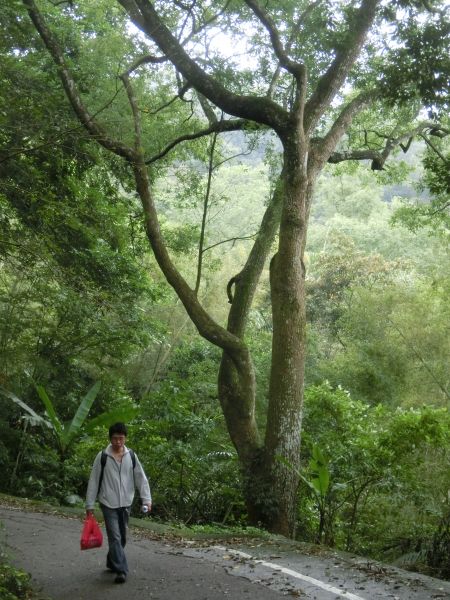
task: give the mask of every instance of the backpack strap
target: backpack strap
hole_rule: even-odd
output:
[[[129,449],[129,452],[132,460],[133,470],[135,469],[136,463],[136,457],[134,451],[131,449]]]
[[[101,470],[99,480],[97,495],[98,496],[100,492],[104,474],[104,469],[107,461],[107,457],[108,457],[107,453],[103,450],[101,456]],[[134,452],[131,448],[129,451],[131,457],[133,468],[133,477],[134,475],[134,471],[136,464],[136,457]]]
[[[107,455],[105,451],[103,450],[102,449],[101,460],[101,470],[99,480],[98,488],[97,492],[97,496],[99,495],[103,479],[104,474],[104,470],[106,463],[107,459]]]
[[[129,449],[129,452],[131,457],[133,469],[133,477],[134,487],[136,487],[135,479],[135,475],[136,457],[134,451],[131,449]]]

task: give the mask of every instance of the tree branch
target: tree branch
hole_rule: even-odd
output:
[[[267,125],[278,131],[283,131],[287,125],[287,113],[277,104],[268,98],[240,95],[229,91],[217,80],[206,72],[187,54],[182,45],[174,36],[161,20],[152,3],[148,0],[118,0],[128,13],[130,17],[137,26],[158,45],[161,50],[177,68],[183,76],[193,87],[226,113],[232,115]]]
[[[434,122],[424,121],[412,129],[396,138],[392,137],[388,137],[385,146],[383,150],[366,149],[336,152],[332,153],[328,159],[328,163],[338,163],[350,160],[372,160],[371,170],[383,170],[386,161],[395,148],[402,145],[404,141],[419,135],[423,138],[423,132],[432,129],[440,129]]]
[[[125,10],[130,18],[135,24],[141,30],[145,25],[135,0],[119,0],[119,2]]]
[[[128,97],[132,112],[134,125],[135,135],[135,150],[136,154],[142,152],[142,126],[139,109],[137,104],[137,100],[130,82],[128,72],[121,75],[120,77],[124,85]]]
[[[216,323],[199,302],[194,291],[190,287],[173,264],[163,240],[153,199],[148,172],[142,157],[140,148],[136,151],[110,139],[93,120],[81,102],[74,82],[64,62],[59,46],[47,28],[33,0],[23,0],[35,25],[59,70],[64,89],[79,119],[89,132],[99,143],[112,152],[124,156],[131,164],[135,179],[137,192],[142,202],[147,236],[158,264],[166,279],[176,292],[201,336],[228,353],[240,376],[242,385],[254,389],[254,373],[248,348],[243,341]],[[139,113],[131,87],[127,87],[127,91],[135,119],[135,142],[139,147],[140,137]]]
[[[214,168],[214,153],[218,134],[216,131],[213,136],[209,152],[209,154],[207,184],[203,205],[203,210],[200,234],[199,245],[198,249],[197,270],[196,284],[194,290],[197,295],[200,287],[203,262],[203,249],[205,237],[207,215],[209,206],[209,202],[211,194],[212,180]]]
[[[281,66],[293,75],[296,79],[304,76],[305,69],[303,64],[294,62],[289,58],[285,49],[284,48],[275,24],[268,14],[261,8],[256,0],[244,0],[267,30],[276,56]]]
[[[258,235],[256,234],[251,234],[253,235],[239,237],[235,237],[223,240],[220,241],[216,243],[206,247],[203,249],[203,253],[207,252],[209,250],[226,243],[232,242],[234,243],[238,241],[242,241],[254,239]]]
[[[190,86],[186,84],[180,88],[177,95],[172,98],[171,99],[154,110],[142,109],[140,110],[150,115],[154,115],[162,111],[172,105],[175,101],[179,99],[184,102],[191,102],[184,99],[184,94],[189,90]]]
[[[185,141],[189,141],[201,138],[214,133],[218,133],[241,130],[246,126],[247,122],[242,119],[237,120],[216,121],[206,129],[190,134],[183,135],[169,143],[161,152],[145,161],[147,165],[151,164],[164,157],[176,146]]]
[[[249,151],[237,153],[233,155],[228,156],[215,164],[214,169],[218,168],[224,164],[230,161],[243,156],[248,156],[252,153],[250,149]]]
[[[257,285],[278,231],[281,217],[283,194],[283,179],[284,173],[281,173],[267,207],[254,243],[244,266],[238,275],[233,278],[235,285],[235,292],[229,313],[227,329],[241,338],[244,334]]]
[[[367,34],[374,21],[380,0],[362,0],[353,23],[348,24],[347,38],[343,43],[341,48],[325,73],[319,80],[315,90],[305,105],[305,131],[311,132],[336,94],[342,86],[358,56]]]
[[[449,161],[440,151],[426,136],[423,132],[422,134],[420,134],[422,138],[431,149],[444,163],[448,165]]]
[[[351,150],[347,151],[333,152],[328,159],[328,162],[332,164],[337,164],[341,162],[350,161],[357,161],[370,160],[374,161],[381,162],[381,155],[379,151],[368,149],[363,149],[361,150]]]
[[[382,170],[385,162],[393,150],[402,143],[409,140],[409,138],[419,135],[423,137],[424,132],[428,130],[440,129],[435,122],[429,121],[425,121],[420,123],[414,128],[396,138],[391,137],[387,139],[384,150],[381,154],[381,163],[377,165],[372,164],[372,170]]]
[[[254,374],[252,369],[248,370],[251,361],[249,351],[245,344],[238,338],[216,323],[199,302],[195,290],[191,289],[185,280],[176,268],[169,255],[161,233],[146,166],[144,162],[137,160],[132,164],[138,193],[143,205],[146,233],[156,259],[167,281],[174,289],[184,306],[192,321],[201,335],[210,342],[228,352],[243,381],[243,385],[254,385]]]
[[[197,92],[197,95],[199,102],[206,117],[210,125],[214,125],[213,124],[218,122],[217,116],[212,108],[209,104],[208,100],[201,94]]]
[[[429,212],[428,216],[432,217],[445,212],[448,207],[449,209],[450,205],[450,201],[448,201],[438,208],[430,212]]]
[[[145,64],[160,64],[167,61],[167,57],[163,56],[159,56],[159,57],[151,55],[145,55],[136,60],[127,70],[124,74],[129,75],[135,71],[136,69]]]
[[[284,48],[275,24],[266,12],[261,8],[256,0],[245,0],[246,3],[252,10],[267,30],[268,31],[275,54],[278,59],[280,66],[287,70],[294,78],[296,82],[295,99],[293,109],[297,116],[299,122],[303,122],[303,112],[306,95],[306,86],[307,74],[305,65],[291,60],[288,56],[287,52]],[[272,90],[276,80],[273,79],[269,91]]]
[[[288,53],[290,52],[294,41],[296,36],[299,33],[301,24],[305,21],[309,15],[323,0],[317,0],[311,3],[300,15],[296,23],[291,32],[288,42],[287,41],[285,52]],[[270,98],[272,98],[278,80],[281,72],[281,64],[279,63],[273,75],[266,95]]]
[[[132,149],[107,135],[106,131],[97,123],[89,113],[82,101],[73,78],[70,73],[65,63],[63,54],[56,39],[46,25],[33,0],[22,0],[36,29],[52,57],[58,69],[58,73],[63,85],[65,91],[75,113],[82,124],[93,138],[94,138],[105,148],[131,162],[134,157],[134,153]]]
[[[332,153],[335,149],[340,140],[351,124],[355,116],[367,107],[375,97],[375,94],[367,93],[362,93],[344,107],[326,135],[320,142],[316,144],[316,155],[321,168],[329,159]]]
[[[278,63],[277,67],[274,73],[270,82],[269,87],[267,91],[267,97],[272,99],[274,94],[275,88],[279,79],[281,72],[281,65]]]
[[[231,0],[227,0],[223,8],[217,13],[212,16],[197,27],[195,27],[195,22],[191,33],[181,42],[183,46],[195,36],[203,30],[208,26],[216,21],[221,15],[225,13],[226,10],[231,2]]]

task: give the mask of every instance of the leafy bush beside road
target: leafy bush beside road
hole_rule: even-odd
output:
[[[33,596],[33,593],[30,582],[30,576],[22,570],[15,568],[3,561],[3,556],[0,559],[0,597],[4,600],[31,600]]]

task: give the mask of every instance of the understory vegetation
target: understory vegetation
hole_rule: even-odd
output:
[[[69,106],[52,61],[21,3],[15,0],[4,9],[5,25],[0,26],[0,409],[0,493],[81,507],[95,454],[107,445],[107,426],[120,419],[129,425],[128,443],[140,457],[151,482],[154,505],[152,519],[206,528],[243,528],[268,525],[249,514],[249,496],[266,517],[275,511],[270,489],[246,470],[230,430],[233,410],[226,414],[220,377],[227,371],[229,388],[240,391],[255,422],[260,451],[271,432],[270,407],[273,398],[274,310],[270,258],[277,254],[278,229],[267,235],[259,282],[244,324],[231,331],[248,354],[249,382],[256,382],[250,402],[237,383],[235,364],[222,348],[199,336],[184,299],[167,282],[148,243],[148,215],[141,205],[129,164],[96,143],[102,135],[84,131]],[[302,432],[295,460],[276,454],[272,462],[298,482],[293,533],[295,539],[338,548],[450,579],[450,354],[449,167],[448,117],[438,118],[440,95],[428,107],[431,121],[413,142],[405,133],[423,109],[417,97],[392,98],[394,70],[382,80],[387,103],[359,116],[336,150],[340,156],[366,142],[375,155],[397,139],[389,162],[375,169],[372,160],[327,163],[318,177],[311,203],[307,240],[300,263],[305,276],[306,319]],[[282,170],[280,142],[268,129],[254,125],[217,135],[224,114],[217,109],[207,138],[194,135],[213,109],[179,77],[177,89],[168,70],[131,77],[142,116],[149,177],[167,253],[184,278],[196,312],[197,302],[228,340],[226,327],[252,248],[261,241],[262,219],[276,203]],[[102,67],[116,73],[147,48],[119,10],[99,3],[39,3],[64,47],[70,69],[92,114],[128,144],[132,137],[127,96]],[[319,20],[306,20],[305,31],[326,31],[323,53],[311,42],[312,81],[322,81],[313,56],[333,56],[332,31],[344,48],[342,28],[355,2],[335,22],[324,14],[326,3],[310,3]],[[8,568],[0,566],[0,591],[27,599],[26,580],[18,591],[7,588]],[[251,13],[237,10],[222,27],[238,32]],[[376,53],[357,71],[354,81],[369,85]],[[225,60],[210,63],[225,83],[236,74]],[[255,48],[253,60],[265,55],[264,38],[249,26]],[[230,84],[233,89],[256,86],[252,70]],[[282,79],[275,100],[293,95],[291,84]],[[394,47],[400,55],[410,33],[405,24]],[[167,23],[182,7],[181,3],[167,3]],[[336,118],[335,105],[319,128]],[[265,81],[271,81],[271,72],[263,57]],[[168,151],[164,150],[175,138],[184,138]],[[298,3],[285,2],[295,12]]]
[[[445,242],[424,230],[413,234],[389,223],[399,199],[382,200],[386,189],[372,177],[370,185],[355,174],[330,174],[320,187],[308,251],[309,353],[303,422],[301,483],[296,538],[420,568],[432,574],[448,577],[450,460],[450,423],[445,392],[446,333],[448,279]],[[102,386],[91,407],[92,428],[87,420],[63,454],[51,422],[36,422],[31,414],[3,393],[0,453],[3,492],[58,503],[82,503],[93,458],[107,442],[105,425],[94,421],[108,411],[130,417],[129,441],[147,468],[154,496],[153,518],[192,525],[246,528],[247,522],[236,453],[229,440],[217,398],[216,374],[221,354],[197,338],[170,293],[140,271],[145,284],[161,288],[149,306],[147,298],[136,304],[147,324],[140,340],[125,340],[131,331],[110,312],[96,321],[96,348],[73,349],[74,339],[87,324],[75,318],[83,307],[65,304],[71,282],[47,281],[54,294],[44,298],[50,309],[42,321],[42,292],[27,285],[36,263],[28,265],[11,252],[4,258],[2,306],[3,377],[21,400],[43,417],[45,408],[33,381],[40,381],[62,422],[71,420],[91,381],[102,379]],[[253,309],[251,343],[261,384],[258,393],[258,419],[264,421],[270,322],[264,291]],[[233,273],[233,255],[217,258],[210,271],[209,299],[220,311],[219,287],[227,268]],[[370,216],[347,215],[345,205],[352,202],[351,191],[365,188],[373,207]],[[110,334],[121,339],[124,348],[107,345]],[[333,197],[332,187],[340,190],[347,185],[344,196]],[[65,310],[65,319],[58,324],[57,313]],[[68,366],[63,374],[58,367],[64,360]],[[108,354],[121,351],[121,361]],[[428,252],[414,252],[422,243]],[[384,255],[374,237],[377,230]],[[333,201],[340,207],[331,211]]]
[[[3,557],[0,557],[0,591],[2,600],[31,600],[33,596],[29,575],[23,571],[15,568],[3,561]]]

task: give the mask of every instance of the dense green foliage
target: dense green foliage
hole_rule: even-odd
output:
[[[450,423],[447,410],[426,407],[419,409],[390,409],[381,405],[374,407],[353,399],[342,389],[333,390],[328,384],[308,389],[305,413],[305,430],[304,441],[304,461],[313,453],[316,444],[328,459],[330,485],[325,495],[323,525],[319,530],[315,496],[308,499],[300,512],[300,528],[311,538],[308,528],[314,528],[326,543],[364,554],[394,558],[400,553],[406,563],[414,557],[402,556],[415,552],[430,550],[435,536],[448,517],[448,497],[449,475],[448,471]]]
[[[450,447],[445,376],[448,306],[444,299],[448,289],[445,245],[422,228],[413,234],[388,224],[395,208],[382,200],[383,187],[358,173],[329,175],[320,190],[316,203],[308,253],[310,290],[310,354],[306,378],[312,385],[306,395],[303,461],[305,479],[311,477],[311,453],[317,448],[326,455],[330,481],[319,502],[307,485],[299,508],[298,537],[392,560],[402,556],[404,561],[429,563],[434,574],[445,573],[444,563],[433,550],[446,528],[449,451]],[[147,336],[154,341],[141,349],[142,357],[130,351],[128,365],[119,367],[109,364],[103,373],[111,383],[107,394],[95,409],[140,405],[140,417],[130,425],[130,440],[146,466],[152,482],[155,504],[155,517],[193,524],[245,524],[245,510],[240,490],[237,456],[228,439],[218,405],[215,377],[220,354],[197,340],[167,293],[159,296],[157,318],[147,324]],[[2,422],[2,466],[6,474],[2,490],[51,500],[76,495],[83,497],[92,459],[106,441],[104,428],[98,428],[74,444],[64,463],[64,477],[60,476],[58,452],[51,441],[51,430],[21,420],[21,412],[13,403],[2,397],[8,418]],[[253,333],[251,342],[260,379],[259,418],[264,419],[265,396],[264,375],[267,371],[270,319],[264,294],[259,296],[252,315]],[[211,302],[215,302],[215,284],[225,271],[234,272],[240,254],[238,246],[211,271]],[[74,405],[72,371],[46,381],[51,389],[67,389]],[[33,409],[42,415],[42,406],[27,383]],[[194,222],[192,207],[185,207],[180,223]],[[33,338],[36,319],[30,318],[23,334]],[[70,416],[69,407],[62,398],[58,409]],[[230,166],[231,172],[248,172],[248,166]],[[169,221],[175,232],[178,222],[172,210]],[[119,381],[127,382],[128,390],[118,388]],[[418,253],[421,244],[428,249]]]
[[[2,600],[29,600],[33,595],[29,575],[23,571],[15,568],[3,561],[3,556],[0,565],[0,592]]]
[[[313,492],[304,494],[299,509],[298,537],[318,541],[378,557],[422,562],[436,565],[434,573],[445,573],[444,563],[431,551],[447,525],[448,507],[444,500],[448,489],[449,423],[445,408],[448,399],[440,387],[445,386],[447,302],[448,278],[445,246],[422,228],[413,233],[388,225],[394,208],[382,200],[382,186],[360,174],[337,173],[324,180],[317,199],[308,253],[310,290],[310,355],[306,379],[315,385],[307,392],[303,460],[305,478],[310,477],[310,458],[315,446],[325,453],[331,478],[320,508]],[[155,500],[155,517],[190,523],[245,524],[245,510],[240,490],[237,458],[227,438],[217,401],[215,378],[219,355],[194,337],[167,293],[159,296],[158,320],[149,321],[146,334],[153,343],[142,347],[143,358],[129,350],[127,368],[108,364],[103,373],[111,383],[106,396],[94,411],[139,403],[141,416],[130,427],[130,442],[142,458],[151,479]],[[75,495],[83,497],[93,455],[107,442],[101,426],[75,444],[65,462],[64,477],[60,476],[58,452],[51,441],[51,431],[20,419],[19,407],[2,397],[8,418],[2,422],[2,467],[7,475],[1,489],[48,500]],[[258,395],[260,419],[264,418],[265,394],[264,377],[267,367],[270,320],[265,299],[261,294],[254,308],[252,345],[261,383]],[[72,398],[73,376],[71,370],[45,380],[50,389],[68,389],[57,408],[70,417],[68,398]],[[212,282],[220,280],[224,271],[234,272],[240,253],[238,246],[211,271]],[[23,335],[33,339],[38,321],[30,308]],[[42,407],[28,382],[30,404],[42,415]],[[4,310],[11,310],[7,284],[11,280],[4,278]],[[185,207],[181,222],[194,222],[190,205]],[[4,257],[4,266],[12,270],[18,255]],[[249,166],[230,166],[231,173],[248,173]],[[20,350],[29,362],[36,359],[34,353]],[[173,210],[169,219],[176,231],[177,222]],[[119,388],[119,380],[128,382],[128,391]],[[325,379],[342,388],[319,384]],[[126,321],[117,333],[128,332]],[[11,351],[18,365],[24,362]],[[35,302],[32,306],[39,314],[41,307]],[[216,296],[211,283],[211,302]]]
[[[5,12],[9,34],[2,26],[0,116],[0,385],[27,404],[29,411],[5,394],[0,395],[0,491],[58,502],[81,502],[95,453],[106,445],[105,414],[139,414],[130,424],[130,443],[144,463],[152,484],[155,518],[194,524],[246,525],[247,519],[236,452],[229,439],[217,397],[218,350],[199,340],[177,299],[156,270],[144,240],[141,215],[126,168],[82,135],[58,86],[48,58],[24,16],[16,18],[14,1]],[[431,574],[449,577],[450,537],[449,477],[450,441],[448,360],[449,356],[448,151],[445,140],[435,140],[439,153],[416,145],[409,166],[399,160],[378,176],[354,165],[329,168],[320,180],[312,210],[306,257],[308,296],[308,349],[301,477],[303,493],[298,506],[297,538],[426,568]],[[167,244],[189,283],[196,283],[202,216],[207,216],[202,249],[202,301],[220,323],[227,319],[226,282],[240,270],[273,186],[279,160],[277,147],[269,135],[226,135],[216,146],[201,139],[165,158],[153,171]],[[114,8],[102,22],[93,3],[85,19],[65,39],[70,58],[80,57],[75,77],[91,107],[100,112],[104,122],[128,136],[126,99],[120,93],[113,108],[109,103],[117,91],[98,66],[106,43],[104,35],[90,35],[92,23],[104,22],[105,33],[125,26]],[[267,269],[252,309],[247,337],[257,373],[257,420],[263,425],[266,418],[272,325]],[[158,153],[180,130],[193,131],[196,118],[188,102],[172,106],[170,88],[160,72],[152,107],[142,109],[158,116],[145,122],[148,155]],[[101,390],[74,430],[69,426],[89,387],[101,379]],[[340,28],[324,7],[320,23],[308,21],[307,28],[331,23],[337,35]],[[109,45],[110,56],[120,57],[123,41],[117,34]],[[400,53],[409,48],[411,31],[406,29]],[[251,89],[254,82],[249,74],[238,83]],[[391,89],[395,71],[383,83]],[[136,77],[138,87],[152,83]],[[426,35],[437,34],[424,25]],[[334,52],[331,38],[326,52]]]

